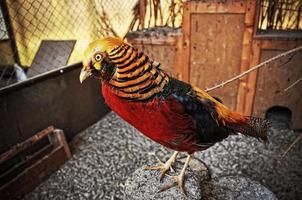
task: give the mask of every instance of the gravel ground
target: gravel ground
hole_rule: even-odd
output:
[[[139,167],[149,162],[154,162],[156,155],[164,160],[170,156],[171,152],[141,135],[140,133],[113,113],[109,113],[107,116],[75,137],[71,144],[73,152],[73,157],[68,161],[55,173],[46,181],[25,197],[26,200],[69,199],[123,199],[124,193],[124,184],[127,176],[135,171]],[[301,168],[302,164],[302,142],[296,145],[289,153],[283,161],[280,161],[279,156],[299,134],[289,130],[285,124],[275,122],[269,133],[270,142],[267,144],[262,144],[255,139],[239,135],[230,137],[222,142],[215,145],[206,151],[197,153],[195,156],[207,163],[214,177],[229,175],[237,175],[249,177],[251,179],[259,182],[274,192],[279,199],[302,199],[302,172]]]

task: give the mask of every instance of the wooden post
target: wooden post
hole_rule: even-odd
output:
[[[11,48],[12,48],[13,56],[15,63],[17,63],[20,67],[21,65],[20,60],[16,43],[15,38],[13,31],[9,14],[8,7],[6,1],[7,0],[1,0],[0,2],[0,6],[3,17],[8,34]]]
[[[141,29],[144,29],[145,27],[145,23],[146,7],[146,1],[148,0],[140,0],[139,7],[140,21]]]
[[[58,142],[59,145],[63,146],[65,153],[68,159],[72,158],[71,157],[71,153],[67,142],[63,131],[64,130],[56,129],[54,131],[54,137],[52,138],[56,138],[54,140]]]
[[[255,71],[250,73],[247,78],[247,87],[248,89],[246,93],[245,100],[245,104],[243,112],[244,113],[247,115],[251,115],[253,110],[254,99],[256,88],[256,84],[257,80],[258,70]],[[258,64],[260,60],[260,45],[261,41],[259,40],[253,40],[252,47],[252,52],[250,62],[250,66],[254,66]]]
[[[241,60],[240,73],[241,73],[247,70],[251,67],[250,57],[252,50],[253,35],[254,29],[254,20],[256,8],[256,1],[252,0],[248,0],[246,5],[245,24],[245,29],[243,39],[243,44],[242,49]],[[245,113],[246,101],[246,96],[249,89],[251,89],[247,87],[252,85],[253,84],[248,84],[248,77],[244,77],[240,79],[240,81],[238,90],[237,101],[236,110],[247,115],[251,114],[249,113]],[[251,79],[249,80],[253,80],[255,79]]]
[[[183,55],[184,51],[183,50],[183,35],[178,35],[177,37],[176,35],[175,50],[175,69],[177,76],[178,79],[183,80],[183,73],[186,66],[184,66]]]
[[[183,7],[183,24],[182,28],[183,36],[183,81],[188,82],[190,82],[190,24],[191,18],[190,7],[190,3],[192,2],[184,2]]]

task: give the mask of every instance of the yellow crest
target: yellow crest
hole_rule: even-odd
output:
[[[99,39],[94,41],[90,43],[84,52],[84,59],[83,61],[84,65],[89,62],[96,52],[105,52],[109,53],[112,50],[118,46],[119,46],[122,44],[126,44],[126,42],[125,42],[119,38],[111,37],[104,37],[106,38]]]
[[[114,49],[116,47],[122,44],[127,43],[122,40],[118,38],[111,37],[107,37],[105,38],[99,39],[94,41],[89,44],[84,53],[85,58],[89,57],[92,54],[99,51],[102,52],[107,52],[107,53]]]

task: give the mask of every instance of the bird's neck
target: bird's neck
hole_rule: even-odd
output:
[[[124,44],[112,50],[109,54],[109,59],[115,66],[115,71],[112,77],[108,83],[113,89],[114,93],[120,97],[131,100],[145,100],[149,99],[159,93],[163,91],[165,86],[169,83],[169,77],[164,71],[160,69],[160,64],[154,62],[147,57],[144,53],[139,51],[133,47],[127,44]]]

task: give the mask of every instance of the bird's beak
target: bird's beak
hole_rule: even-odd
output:
[[[80,77],[79,78],[81,83],[91,75],[92,74],[88,71],[84,69],[86,68],[82,68],[82,69],[80,73]]]

